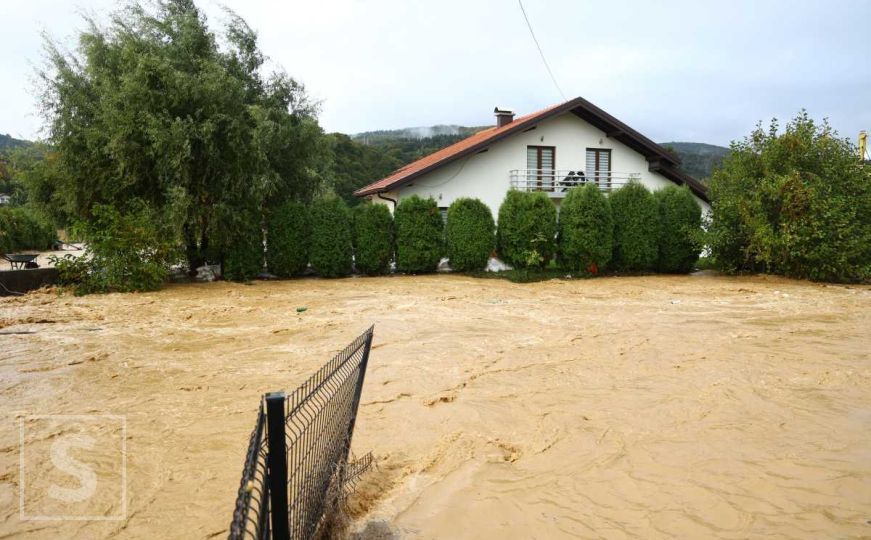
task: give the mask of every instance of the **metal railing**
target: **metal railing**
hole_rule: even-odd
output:
[[[550,197],[563,198],[571,188],[589,183],[595,183],[602,191],[609,192],[633,180],[640,181],[641,173],[607,172],[587,172],[582,169],[514,169],[509,171],[510,188],[523,191],[539,191],[547,193]]]
[[[250,439],[229,537],[233,540],[244,538],[269,539],[311,539],[329,524],[330,514],[338,509],[349,488],[372,463],[371,453],[349,464],[350,447],[373,335],[371,327],[362,334],[288,396],[281,392],[274,392],[264,395],[255,427]]]

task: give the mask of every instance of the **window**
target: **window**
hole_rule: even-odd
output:
[[[592,179],[597,183],[610,187],[611,177],[611,149],[605,149],[587,148],[586,153],[586,175],[588,180]]]
[[[552,191],[554,183],[555,151],[555,147],[549,146],[527,146],[527,185],[530,189],[534,184],[540,190]]]

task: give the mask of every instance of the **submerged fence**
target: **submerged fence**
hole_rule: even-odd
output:
[[[338,508],[348,487],[372,462],[371,454],[349,464],[349,451],[372,341],[374,327],[370,327],[292,393],[275,392],[264,395],[250,439],[229,535],[230,540],[246,538],[265,539],[310,539],[325,525],[330,513]]]

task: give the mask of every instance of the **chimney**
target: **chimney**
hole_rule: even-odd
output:
[[[511,123],[514,119],[514,113],[513,111],[496,107],[494,111],[496,118],[496,127],[499,128]]]

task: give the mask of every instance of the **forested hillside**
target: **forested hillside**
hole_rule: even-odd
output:
[[[7,134],[0,133],[0,152],[9,149],[21,147],[33,144],[29,141],[14,138]]]
[[[724,159],[730,152],[729,148],[703,143],[681,142],[666,142],[661,145],[671,150],[680,158],[682,163],[681,168],[687,173],[700,180],[704,180],[710,177],[713,170],[721,165]]]

